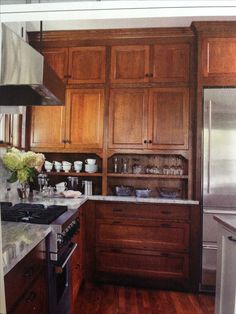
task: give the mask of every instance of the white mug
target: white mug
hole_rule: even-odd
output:
[[[96,163],[96,159],[86,159],[85,162],[86,163],[89,165],[95,165]]]
[[[63,163],[62,168],[65,172],[69,172],[71,169],[71,164],[64,164]]]
[[[78,164],[74,164],[74,168],[77,173],[81,171],[82,169],[82,165]]]
[[[53,163],[49,162],[50,161],[45,161],[44,166],[47,172],[50,172],[51,171],[53,167]]]
[[[62,168],[62,163],[57,161],[54,161],[54,166],[57,172],[61,172],[60,171]]]
[[[56,186],[56,190],[59,194],[60,193],[66,190],[66,187],[64,186]]]
[[[62,161],[62,165],[64,165],[71,166],[72,164],[70,162],[66,161]]]

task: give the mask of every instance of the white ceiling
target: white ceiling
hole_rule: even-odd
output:
[[[27,31],[39,30],[39,21],[43,19],[43,30],[50,30],[77,29],[97,29],[120,28],[159,27],[174,27],[189,26],[192,21],[207,20],[236,20],[236,0],[231,0],[227,1],[213,0],[204,1],[200,0],[190,0],[186,1],[176,0],[161,0],[151,1],[147,0],[139,1],[134,0],[124,1],[110,1],[106,0],[98,1],[80,1],[72,2],[68,1],[64,2],[56,0],[40,0],[50,2],[52,3],[42,3],[1,5],[0,14],[0,20],[3,22],[27,22]],[[5,0],[5,2],[11,3],[11,0]],[[35,2],[39,0],[31,0]]]

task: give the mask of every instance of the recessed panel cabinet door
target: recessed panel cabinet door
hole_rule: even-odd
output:
[[[149,82],[149,46],[144,46],[140,45],[136,46],[131,45],[129,46],[113,46],[111,52],[111,64],[110,81],[113,83],[122,83],[143,82]]]
[[[202,47],[202,71],[204,77],[217,77],[222,76],[231,77],[235,77],[236,73],[236,38],[208,38],[203,40]]]
[[[155,149],[188,149],[189,119],[189,103],[188,88],[160,88],[158,89],[151,89],[150,91],[148,123],[148,137],[152,142],[148,144],[148,148]]]
[[[47,107],[39,106],[32,106],[31,109],[31,130],[30,145],[31,147],[58,148],[63,148],[64,146],[63,139],[64,141],[64,116],[65,106],[45,106]]]
[[[177,44],[173,43],[171,44],[160,44],[154,45],[153,60],[152,81],[161,82],[189,82],[189,56],[190,50],[188,44]]]
[[[81,47],[69,48],[69,69],[70,77],[68,81],[69,84],[86,83],[105,83],[105,68],[106,52],[105,47],[101,46],[95,47]]]
[[[143,148],[146,137],[146,127],[147,119],[146,115],[147,109],[147,92],[143,89],[116,89],[112,90],[110,95],[109,112],[109,148]]]
[[[66,82],[68,69],[68,49],[66,48],[44,48],[42,52],[47,62],[61,79],[65,82]]]
[[[66,144],[66,148],[102,148],[103,144],[103,140],[104,100],[104,93],[103,89],[76,89],[74,90],[69,90],[67,96],[67,110],[66,117],[67,115],[66,126],[66,138],[70,141]]]

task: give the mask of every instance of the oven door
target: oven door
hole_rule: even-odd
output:
[[[70,299],[71,287],[70,270],[71,272],[70,265],[70,260],[77,246],[77,243],[70,243],[64,253],[59,257],[57,262],[50,262],[49,269],[49,302],[50,314],[70,314]]]

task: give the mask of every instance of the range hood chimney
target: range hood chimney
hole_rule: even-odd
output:
[[[0,24],[0,76],[0,106],[17,106],[46,105],[64,105],[65,101],[65,87],[63,82],[45,61],[44,57],[27,43],[20,37],[12,31],[4,24]]]

